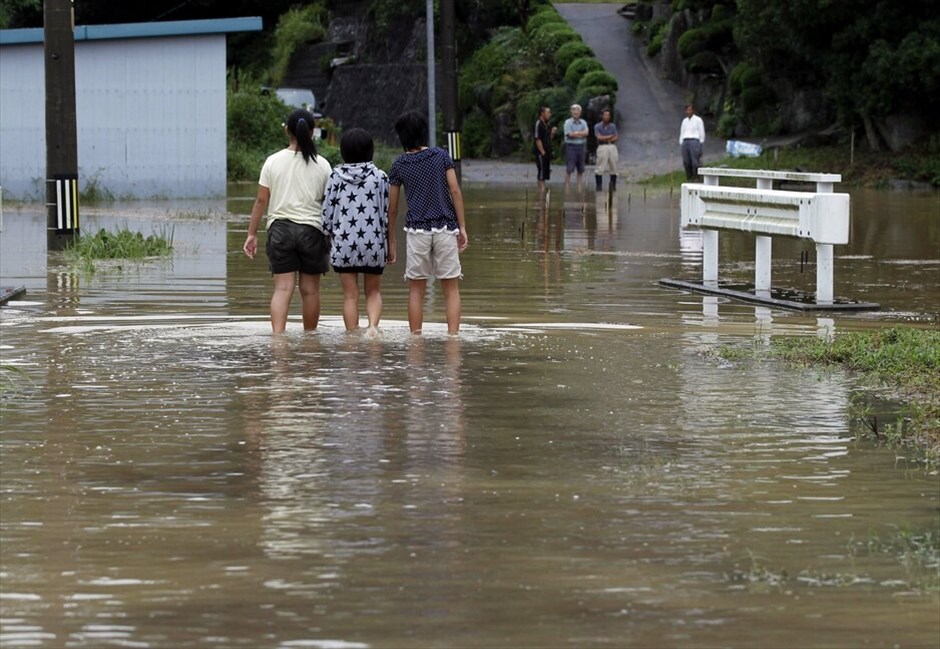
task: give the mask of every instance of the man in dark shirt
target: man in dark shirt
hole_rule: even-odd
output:
[[[557,132],[557,127],[548,127],[548,122],[551,116],[551,107],[542,106],[535,127],[534,136],[535,158],[538,171],[538,187],[540,191],[544,189],[544,183],[550,179],[550,166],[552,155],[552,138]]]

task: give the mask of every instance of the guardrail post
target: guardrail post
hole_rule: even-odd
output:
[[[817,267],[816,272],[816,302],[823,304],[831,304],[833,300],[833,245],[817,243],[816,248]]]
[[[816,244],[817,261],[816,278],[817,282],[816,297],[817,303],[832,304],[834,297],[833,281],[834,263],[833,244]],[[834,185],[832,182],[816,182],[817,193],[832,193]]]
[[[771,288],[772,245],[772,236],[757,235],[755,238],[755,291],[770,293]]]
[[[702,229],[703,243],[703,282],[716,285],[718,280],[718,230]],[[718,176],[706,175],[703,178],[704,184],[710,186],[715,186],[719,185],[719,180]]]

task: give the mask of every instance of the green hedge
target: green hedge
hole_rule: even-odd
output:
[[[567,23],[549,23],[530,33],[530,42],[537,54],[543,57],[553,57],[554,53],[564,45],[569,42],[576,41],[580,42],[581,38]]]
[[[579,89],[593,86],[606,87],[613,91],[618,90],[618,84],[615,78],[605,70],[594,70],[585,74],[581,79],[578,84]]]
[[[595,56],[593,50],[581,40],[566,42],[554,53],[554,60],[556,65],[556,69],[562,72],[566,71],[572,62],[579,58],[591,57]]]
[[[582,78],[588,73],[592,71],[603,71],[604,67],[596,58],[590,57],[582,57],[572,62],[567,69],[565,75],[564,80],[566,84],[574,88],[578,87]]]
[[[549,6],[541,10],[529,18],[526,24],[526,30],[530,33],[547,24],[558,23],[568,25],[564,19],[554,8]]]

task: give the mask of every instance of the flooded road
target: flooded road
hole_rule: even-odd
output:
[[[6,207],[0,244],[0,284],[27,286],[26,299],[0,309],[1,362],[24,373],[4,372],[0,428],[0,642],[5,647],[490,647],[809,646],[936,647],[940,642],[940,571],[935,556],[909,540],[940,533],[940,477],[911,458],[861,440],[853,402],[867,390],[845,372],[795,369],[771,362],[727,362],[708,352],[719,345],[763,345],[774,334],[814,335],[900,323],[937,327],[940,310],[940,205],[937,194],[853,192],[852,244],[836,248],[835,294],[882,304],[881,313],[806,315],[688,294],[657,285],[662,277],[697,279],[701,270],[701,236],[680,230],[677,197],[625,186],[611,210],[590,191],[582,200],[553,192],[547,212],[537,206],[533,189],[468,185],[464,190],[471,246],[462,260],[464,329],[458,340],[445,336],[441,293],[430,291],[425,337],[406,334],[407,287],[394,266],[383,279],[384,336],[374,341],[342,333],[340,289],[335,274],[324,281],[322,330],[307,336],[294,316],[284,337],[272,339],[266,313],[272,285],[263,259],[248,261],[241,252],[247,222],[250,188],[219,203],[126,205],[85,211],[85,231],[126,225],[144,232],[173,230],[173,259],[83,275],[44,250],[44,214]],[[775,240],[774,285],[812,290],[813,268],[800,269],[801,242]],[[722,235],[720,277],[752,281],[754,244],[748,236]]]

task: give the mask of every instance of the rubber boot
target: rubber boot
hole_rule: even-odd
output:
[[[616,187],[617,175],[611,173],[610,178],[609,189],[611,192],[616,191]]]
[[[596,191],[600,192],[602,189],[602,176],[600,175],[595,175],[596,185]]]

